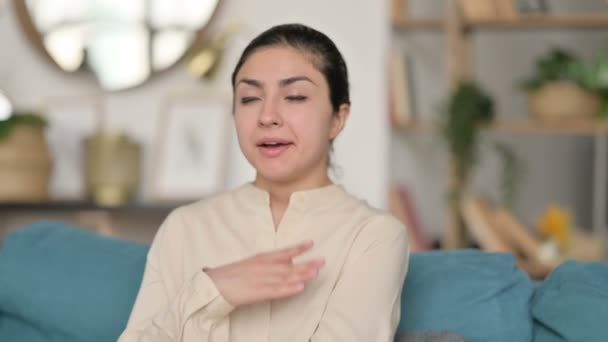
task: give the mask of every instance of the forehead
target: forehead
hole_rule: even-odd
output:
[[[273,47],[261,48],[250,55],[237,74],[237,80],[240,78],[251,78],[263,81],[274,81],[295,76],[307,76],[312,79],[322,79],[323,76],[313,63],[314,57],[310,54],[290,47],[280,46]]]

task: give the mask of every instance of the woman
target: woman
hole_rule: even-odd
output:
[[[119,341],[217,341],[221,342],[296,341],[352,342],[391,341],[399,321],[401,288],[407,270],[408,242],[405,228],[392,216],[370,207],[331,182],[328,173],[329,157],[333,141],[342,130],[350,112],[349,89],[345,62],[333,42],[323,34],[305,26],[292,24],[273,27],[256,38],[245,49],[232,75],[234,119],[241,151],[256,170],[256,180],[235,190],[175,210],[161,227],[152,244],[139,294],[126,329]]]

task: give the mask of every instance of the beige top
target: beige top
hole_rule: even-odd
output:
[[[237,189],[178,209],[171,213],[158,232],[150,249],[142,284],[126,329],[118,341],[277,342],[319,341],[326,342],[391,342],[400,318],[401,289],[408,267],[409,248],[406,230],[399,221],[353,197],[336,185],[292,194],[288,207],[276,231],[272,218],[268,193],[250,183]],[[303,292],[293,297],[234,308],[224,299],[202,268],[219,266],[246,258],[258,253],[291,246],[305,240],[313,240],[315,244],[312,250],[294,261],[298,262],[324,256],[326,263],[315,280],[309,283]]]

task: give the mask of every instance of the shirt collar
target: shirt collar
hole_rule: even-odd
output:
[[[329,185],[307,190],[293,192],[290,197],[289,207],[299,211],[306,211],[325,208],[325,207],[333,205],[347,198],[347,194],[342,186],[333,183]],[[251,182],[244,185],[242,188],[243,193],[252,201],[256,204],[268,207],[270,204],[270,195],[267,191],[256,186]]]

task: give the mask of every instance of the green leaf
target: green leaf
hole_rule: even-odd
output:
[[[534,75],[521,83],[520,88],[527,91],[537,89],[546,83],[551,82],[565,80],[574,81],[578,83],[585,83],[586,68],[583,62],[571,52],[560,48],[554,48],[545,55],[541,56],[535,63],[536,66]]]
[[[10,118],[7,120],[0,121],[0,140],[1,140],[7,137],[9,134],[12,128],[13,123],[12,120],[10,120]]]
[[[34,113],[28,112],[22,113],[15,113],[6,120],[0,121],[0,140],[7,138],[13,129],[18,126],[27,126],[31,127],[42,128],[46,127],[47,123],[45,119],[38,115]]]
[[[468,173],[477,161],[479,133],[483,124],[490,122],[494,117],[494,107],[493,102],[489,95],[478,86],[471,82],[464,82],[459,85],[449,98],[442,122],[441,128],[441,132],[456,163],[456,175],[459,179],[466,180]]]
[[[594,90],[601,91],[608,91],[608,57],[605,55],[596,57],[589,70],[590,75],[593,81],[592,84]]]
[[[605,95],[600,98],[601,103],[600,110],[599,114],[597,115],[602,119],[608,119],[608,96]]]

